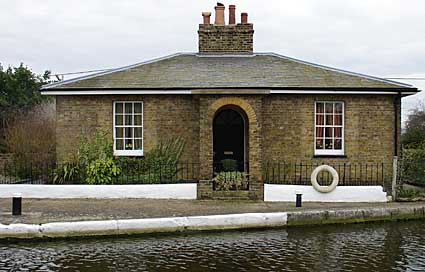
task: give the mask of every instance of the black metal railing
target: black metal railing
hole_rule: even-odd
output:
[[[30,163],[20,164],[8,163],[0,167],[0,184],[87,184],[87,165],[67,163],[63,164],[51,163]],[[102,183],[107,184],[155,184],[178,183],[189,183],[198,181],[199,173],[199,164],[191,162],[182,162],[170,164],[160,163],[155,163],[148,165],[140,163],[117,162],[118,174],[110,176],[110,180]]]
[[[265,183],[272,184],[303,185],[311,185],[311,175],[314,169],[323,164],[327,164],[334,168],[338,172],[339,178],[339,186],[367,186],[378,185],[385,186],[386,183],[391,182],[391,176],[392,166],[383,162],[369,163],[352,163],[348,162],[338,163],[295,162],[267,162],[263,164],[263,179]],[[317,181],[324,186],[331,185],[333,177],[328,171],[323,171],[318,174]]]
[[[213,181],[213,190],[220,191],[240,191],[249,190],[249,164],[244,162],[240,162],[233,160],[221,160],[223,161],[213,163],[213,174],[214,172]]]

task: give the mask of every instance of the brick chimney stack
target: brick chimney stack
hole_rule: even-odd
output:
[[[235,25],[236,23],[235,16],[236,18],[235,9],[236,11],[236,6],[234,5],[230,5],[229,8],[229,25]]]
[[[224,16],[225,6],[218,2],[215,11],[215,24],[210,23],[211,12],[202,12],[203,19],[203,23],[199,25],[198,36],[199,34],[199,53],[204,54],[253,54],[253,35],[254,33],[253,24],[248,23],[248,13],[241,13],[241,23],[236,24],[236,5],[229,5],[229,24],[226,26]]]

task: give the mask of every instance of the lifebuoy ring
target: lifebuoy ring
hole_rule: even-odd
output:
[[[339,182],[339,176],[336,170],[332,167],[328,165],[321,165],[314,169],[311,175],[311,183],[315,190],[322,193],[328,193],[333,191],[337,186]],[[332,174],[333,180],[330,186],[322,186],[317,182],[317,178],[318,174],[322,171],[327,171]]]

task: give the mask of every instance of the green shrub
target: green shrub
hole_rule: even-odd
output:
[[[97,182],[93,179],[100,177],[102,182],[107,183],[109,179],[102,176],[104,173],[108,173],[107,169],[110,162],[114,162],[114,167],[117,168],[113,159],[113,145],[108,133],[102,130],[98,130],[93,133],[91,138],[82,131],[80,137],[80,142],[77,154],[74,159],[61,165],[56,169],[54,174],[53,183],[79,182],[83,183],[85,182],[93,184]],[[91,176],[86,176],[90,171]],[[110,180],[114,177],[112,174]]]
[[[237,161],[232,159],[223,159],[225,160],[221,160],[221,161],[223,168],[224,171],[227,172],[237,171],[238,167],[237,166]]]
[[[397,190],[397,198],[411,198],[409,199],[418,198],[425,198],[425,192],[423,192],[415,190],[408,189],[404,189],[400,187]]]
[[[215,189],[218,190],[224,191],[237,190],[242,190],[247,189],[248,185],[248,174],[244,172],[233,171],[231,172],[223,172],[217,173],[217,174],[213,179],[213,180],[215,184]]]
[[[425,186],[425,144],[421,144],[418,148],[405,149],[404,151],[402,165],[401,167],[402,181],[405,182],[421,186]]]
[[[79,164],[84,165],[89,165],[93,161],[99,159],[113,158],[113,145],[112,140],[107,131],[103,130],[97,130],[91,137],[87,136],[83,130],[80,136],[80,143],[78,152],[77,156]]]
[[[54,172],[53,180],[53,184],[62,184],[68,182],[72,182],[79,181],[81,178],[80,174],[81,174],[80,166],[76,163],[71,162],[67,162],[56,168]]]
[[[93,161],[87,166],[85,182],[89,184],[112,184],[113,178],[114,178],[121,174],[121,169],[117,166],[112,158],[107,158],[105,159],[97,159]]]

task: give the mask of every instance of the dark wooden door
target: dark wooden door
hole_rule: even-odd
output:
[[[213,142],[214,160],[215,170],[219,170],[222,160],[229,159],[237,161],[239,171],[244,171],[245,143],[245,123],[243,118],[240,113],[232,109],[224,109],[219,112],[214,119],[213,126]]]

